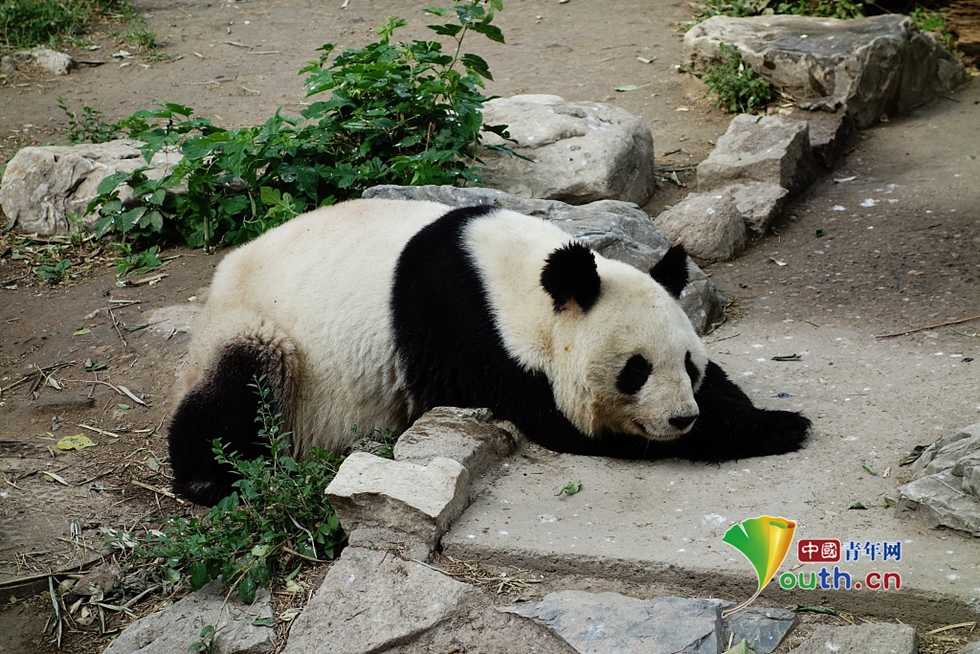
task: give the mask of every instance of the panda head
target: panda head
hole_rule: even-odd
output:
[[[582,432],[593,437],[608,432],[628,433],[654,440],[671,440],[689,432],[700,413],[694,395],[702,380],[707,363],[706,349],[677,301],[688,279],[686,252],[675,245],[647,275],[629,265],[596,256],[583,244],[571,243],[550,253],[541,274],[541,286],[553,302],[548,374],[558,408]]]

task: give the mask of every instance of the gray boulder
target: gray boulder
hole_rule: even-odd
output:
[[[899,509],[906,515],[916,516],[933,526],[944,526],[980,537],[980,422],[948,436],[944,437],[927,448],[914,465],[912,481],[900,488]]]
[[[47,236],[70,231],[69,216],[89,227],[98,217],[86,214],[88,202],[96,196],[99,185],[105,177],[119,171],[131,172],[142,166],[152,166],[146,177],[157,179],[164,177],[181,158],[179,154],[167,150],[158,152],[148,165],[140,152],[143,143],[133,140],[118,140],[100,144],[87,144],[72,146],[27,147],[19,150],[6,167],[0,186],[0,207],[15,229],[22,233],[34,233]],[[120,198],[124,203],[132,200],[132,190],[124,185],[120,190]]]
[[[581,240],[603,256],[625,262],[645,271],[658,262],[672,243],[668,238],[640,208],[630,203],[609,200],[596,202],[581,206],[574,206],[555,201],[520,198],[494,189],[441,186],[404,187],[396,186],[379,186],[366,190],[363,197],[425,200],[441,202],[450,206],[491,205],[550,220],[574,237]],[[702,334],[723,315],[725,300],[711,280],[696,266],[690,265],[690,282],[681,297],[681,303],[696,330]]]
[[[866,128],[876,123],[883,114],[898,115],[944,94],[969,79],[962,64],[935,42],[931,36],[920,31],[908,16],[888,15],[849,20],[778,15],[766,15],[747,18],[713,17],[688,30],[684,38],[685,55],[698,67],[717,62],[721,42],[735,45],[754,72],[769,80],[775,87],[800,101],[804,107],[833,109],[843,104],[853,117],[858,128]]]
[[[434,457],[424,465],[386,459],[364,452],[355,452],[348,456],[327,488],[326,493],[344,528],[351,536],[351,541],[367,545],[377,541],[380,546],[392,540],[387,534],[393,534],[397,542],[408,541],[418,555],[428,556],[453,519],[457,518],[468,503],[469,472],[459,462],[443,457]],[[368,530],[355,539],[357,532],[363,528]]]
[[[755,116],[744,114],[735,117],[713,151],[697,167],[699,187],[709,191],[690,194],[681,202],[659,215],[654,221],[673,241],[684,244],[691,255],[701,261],[727,261],[737,258],[747,247],[749,234],[762,235],[781,213],[786,200],[800,193],[812,183],[816,176],[816,161],[812,151],[808,122],[773,116]]]
[[[555,95],[519,95],[514,97],[491,100],[484,107],[484,123],[506,125],[515,143],[490,134],[484,141],[491,145],[504,145],[533,161],[510,156],[494,151],[480,153],[487,169],[482,173],[484,185],[523,197],[560,200],[572,204],[583,204],[604,199],[613,199],[644,204],[652,197],[655,188],[653,139],[649,128],[638,118],[618,107],[596,102],[573,103]]]
[[[733,200],[724,193],[698,193],[688,195],[684,200],[661,214],[654,221],[674,242],[683,244],[690,255],[701,261],[728,261],[736,258],[746,249],[748,238],[746,226]]]
[[[844,152],[846,147],[851,143],[856,130],[854,120],[845,108],[841,107],[834,111],[809,111],[795,107],[791,112],[784,116],[789,121],[805,121],[808,125],[810,145],[815,159],[827,169],[833,169],[836,161]]]
[[[725,261],[734,259],[742,253],[747,245],[749,233],[762,235],[781,213],[789,192],[777,184],[751,181],[727,185],[709,192],[689,194],[684,200],[661,214],[655,219],[655,223],[674,241],[683,244],[691,256],[701,261]]]
[[[31,67],[37,67],[49,72],[59,75],[67,75],[69,71],[77,67],[76,61],[69,54],[41,47],[36,47],[29,50],[20,51],[4,56],[0,61],[0,73],[9,74],[27,69]]]
[[[742,114],[733,118],[725,134],[719,139],[715,148],[697,167],[699,187],[711,189],[736,180],[751,180],[778,185],[788,190],[790,197],[797,195],[812,183],[816,176],[816,168],[809,137],[809,127],[806,122],[789,120],[776,116],[757,116]]]

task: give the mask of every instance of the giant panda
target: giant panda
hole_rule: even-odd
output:
[[[198,320],[178,387],[178,401],[168,432],[175,491],[199,503],[213,504],[230,492],[234,473],[214,460],[212,441],[217,437],[246,458],[262,454],[256,421],[258,398],[250,383],[263,374],[289,430],[295,455],[302,457],[314,446],[337,452],[349,446],[353,425],[363,434],[373,429],[404,428],[434,406],[483,407],[514,423],[528,439],[556,452],[623,457],[675,457],[711,461],[784,453],[801,448],[811,423],[798,413],[759,409],[711,360],[677,300],[688,279],[687,256],[677,245],[647,274],[627,264],[601,257],[547,221],[488,206],[454,208],[431,202],[361,199],[322,208],[295,218],[226,256],[216,269],[210,294]]]

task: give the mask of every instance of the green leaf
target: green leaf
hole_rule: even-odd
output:
[[[125,171],[118,171],[111,174],[102,179],[97,188],[97,194],[102,195],[108,193],[116,188],[121,183],[128,180],[130,177],[130,173]]]
[[[570,496],[580,492],[581,488],[581,481],[568,481],[564,486],[556,495],[560,495],[564,494]]]
[[[249,605],[254,602],[257,589],[257,585],[250,575],[246,575],[241,581],[239,585],[239,596],[242,602]]]
[[[427,27],[440,35],[454,37],[464,28],[460,25],[450,24],[444,24],[440,25],[428,25]]]
[[[494,80],[489,70],[489,66],[485,60],[477,55],[473,54],[464,54],[461,58],[461,63],[469,70],[488,80]]]
[[[492,41],[503,44],[505,41],[502,31],[496,26],[486,23],[476,23],[469,25],[470,29],[487,37]]]
[[[743,638],[740,643],[729,649],[725,650],[724,654],[754,654],[753,650],[749,646],[749,644],[747,640]]]
[[[192,589],[196,591],[205,585],[210,579],[207,568],[207,565],[201,561],[194,561],[189,564],[188,569]]]

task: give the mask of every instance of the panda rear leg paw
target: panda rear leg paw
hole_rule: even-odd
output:
[[[168,436],[170,460],[174,475],[174,491],[199,504],[214,505],[233,490],[232,484],[240,477],[230,466],[216,461],[213,446],[214,439],[219,439],[225,446],[225,453],[236,452],[247,461],[269,453],[268,443],[258,443],[259,427],[256,419],[260,400],[254,385],[256,379],[265,377],[264,385],[272,390],[271,397],[278,405],[282,397],[282,357],[280,352],[257,341],[243,340],[227,344],[199,381],[181,398],[171,422]]]

